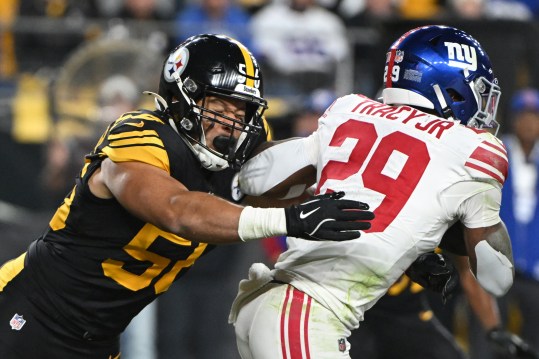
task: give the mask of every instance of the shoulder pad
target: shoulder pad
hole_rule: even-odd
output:
[[[104,141],[99,150],[115,162],[121,162],[134,161],[147,163],[165,170],[170,173],[170,165],[166,147],[160,135],[165,122],[153,112],[149,111],[136,111],[126,113],[117,120],[112,125],[105,135]]]
[[[478,179],[489,180],[493,179],[501,185],[503,185],[507,176],[508,170],[508,158],[506,148],[500,140],[488,132],[478,134],[480,141],[479,143],[466,161],[465,166],[471,176]]]

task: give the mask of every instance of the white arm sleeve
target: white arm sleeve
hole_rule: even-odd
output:
[[[499,297],[507,293],[513,283],[513,266],[510,260],[502,253],[496,250],[485,240],[478,242],[475,248],[475,251],[477,259],[477,273],[476,278],[480,285],[488,292],[495,297]]]
[[[271,147],[263,151],[248,161],[243,165],[239,174],[239,183],[241,191],[248,195],[258,196],[263,194],[299,170],[308,166],[316,166],[318,155],[318,134],[315,132],[308,137],[290,140]],[[296,189],[294,193],[298,192],[302,193],[305,188],[305,186],[300,190]]]

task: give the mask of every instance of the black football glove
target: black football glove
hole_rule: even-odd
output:
[[[368,221],[372,220],[374,216],[373,212],[368,211],[369,207],[366,203],[350,200],[340,200],[344,196],[344,192],[332,192],[334,193],[315,196],[300,204],[285,209],[287,233],[290,236],[302,238],[310,240],[326,240],[339,241],[355,239],[360,237],[360,230],[364,230],[369,229],[371,225]]]
[[[539,353],[520,337],[514,334],[499,328],[491,329],[487,334],[487,340],[493,345],[496,352],[505,358],[534,359],[539,359]]]
[[[428,252],[419,256],[405,272],[409,276],[411,280],[419,284],[425,288],[441,294],[444,305],[453,294],[458,287],[459,280],[458,273],[455,267],[445,255],[432,252]]]

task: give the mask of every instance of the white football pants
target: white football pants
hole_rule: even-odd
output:
[[[252,300],[246,300],[239,311],[235,327],[238,348],[242,359],[350,359],[349,351],[351,346],[346,339],[351,333],[337,318],[332,312],[322,306],[312,298],[288,284],[269,283],[261,290],[259,295]]]

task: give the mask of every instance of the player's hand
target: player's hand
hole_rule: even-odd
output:
[[[497,353],[502,355],[506,358],[533,359],[539,359],[539,353],[520,337],[514,334],[499,328],[491,329],[487,334],[487,339],[494,347]]]
[[[458,273],[455,267],[445,255],[432,252],[428,252],[419,256],[405,272],[409,276],[411,280],[419,284],[423,287],[442,294],[442,301],[445,304],[449,298],[453,295],[458,286],[459,281]]]
[[[367,204],[357,201],[340,199],[344,196],[344,192],[334,192],[334,193],[311,197],[306,201],[300,204],[285,209],[287,232],[289,236],[297,237],[312,240],[328,240],[339,241],[355,239],[360,237],[360,230],[364,230],[369,229],[371,225],[369,221],[374,218],[373,212],[368,211],[369,207]]]

